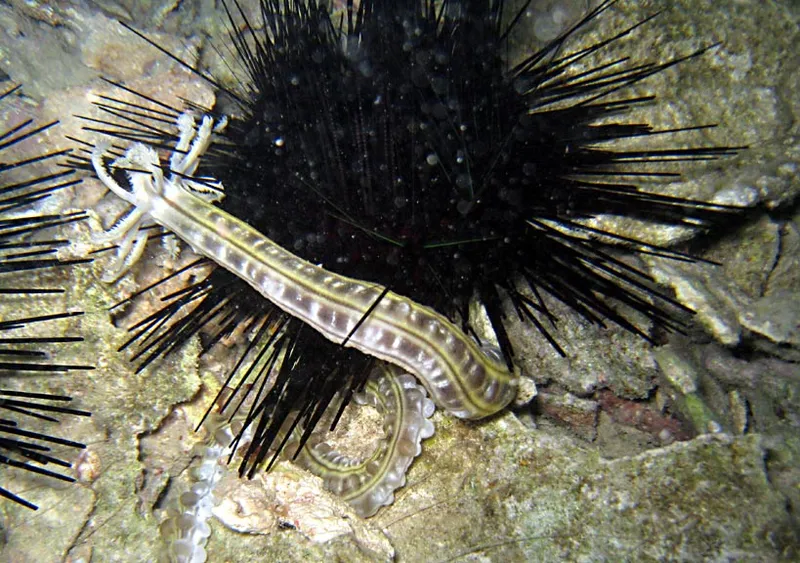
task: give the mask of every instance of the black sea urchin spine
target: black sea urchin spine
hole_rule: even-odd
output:
[[[304,259],[343,275],[371,281],[441,311],[477,337],[467,311],[474,298],[485,308],[507,363],[513,364],[515,354],[505,329],[508,311],[532,323],[562,355],[553,329],[557,320],[547,308],[543,293],[556,297],[593,323],[613,322],[648,339],[650,333],[638,317],[670,330],[682,328],[676,313],[685,308],[654,287],[649,275],[618,258],[619,249],[691,260],[686,254],[588,226],[585,221],[603,213],[705,230],[739,215],[740,209],[641,191],[635,183],[655,178],[677,177],[676,164],[730,155],[736,147],[671,146],[625,149],[626,140],[651,137],[654,143],[706,126],[661,131],[627,118],[632,108],[653,102],[654,96],[626,94],[627,87],[705,52],[705,48],[665,61],[635,61],[607,53],[612,45],[649,23],[649,19],[579,49],[569,46],[578,33],[615,4],[606,1],[541,51],[512,60],[509,42],[527,5],[512,13],[510,1],[496,0],[458,2],[417,0],[348,2],[342,21],[333,21],[322,2],[261,0],[261,22],[249,22],[237,2],[227,3],[238,67],[244,75],[242,87],[225,89],[240,108],[203,161],[197,174],[221,180],[227,195],[221,206]],[[369,359],[331,344],[263,302],[231,274],[219,269],[175,294],[162,310],[141,323],[133,339],[148,353],[145,363],[166,353],[204,327],[212,325],[212,342],[243,324],[259,332],[250,350],[261,357],[235,381],[230,405],[241,405],[248,389],[257,389],[249,420],[258,422],[252,453],[242,468],[259,463],[290,411],[300,409],[300,419],[311,429],[337,390],[352,389],[368,371]],[[131,122],[116,136],[168,146],[172,132],[140,127],[140,108],[124,106],[113,115]],[[281,365],[272,388],[265,385],[270,368]]]
[[[71,335],[47,336],[45,331],[55,329],[54,321],[83,315],[78,310],[47,313],[31,313],[23,309],[25,304],[50,294],[63,293],[63,289],[52,287],[31,287],[29,278],[22,281],[21,274],[28,271],[65,267],[87,260],[61,260],[56,255],[57,250],[69,243],[62,239],[48,238],[47,230],[86,218],[84,213],[44,214],[32,208],[54,193],[79,183],[71,170],[44,175],[36,169],[39,163],[48,162],[65,155],[68,151],[59,151],[0,163],[0,276],[3,282],[0,298],[5,299],[4,308],[17,307],[0,322],[0,464],[5,472],[13,468],[71,483],[75,479],[61,470],[72,467],[59,450],[82,449],[84,444],[54,435],[50,430],[42,430],[42,425],[58,424],[57,415],[89,416],[88,412],[68,407],[73,398],[68,396],[31,390],[32,384],[24,382],[21,387],[3,388],[11,382],[37,375],[60,374],[78,370],[93,369],[92,366],[64,364],[53,360],[54,351],[60,345],[82,341],[82,337]],[[0,151],[7,151],[28,139],[40,135],[55,123],[35,127],[31,120],[23,120],[0,134]],[[30,509],[37,509],[36,505],[5,488],[0,487],[0,495]],[[20,87],[14,87],[0,95],[0,101],[13,96]],[[26,332],[27,328],[40,325],[45,327],[33,337]]]

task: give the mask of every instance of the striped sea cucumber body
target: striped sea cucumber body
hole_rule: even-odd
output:
[[[429,419],[434,410],[434,405],[413,377],[388,364],[380,363],[374,368],[363,393],[353,396],[357,404],[373,406],[383,417],[384,436],[373,451],[360,458],[352,458],[339,453],[327,443],[314,436],[299,453],[296,459],[297,463],[322,478],[327,489],[345,499],[359,515],[366,518],[375,515],[380,508],[393,503],[395,490],[405,485],[405,475],[411,463],[421,452],[421,441],[434,435],[434,427]]]
[[[180,160],[178,170],[166,177],[154,148],[137,143],[107,169],[104,159],[107,148],[99,145],[93,154],[92,164],[99,179],[110,189],[134,206],[135,221],[130,221],[122,235],[127,235],[146,221],[152,221],[168,229],[198,252],[241,278],[277,306],[311,326],[331,341],[351,347],[400,367],[418,377],[436,403],[453,415],[463,418],[481,418],[498,412],[516,397],[519,378],[494,354],[487,354],[469,337],[436,311],[390,291],[380,285],[341,276],[297,257],[242,221],[214,206],[203,184],[185,178],[184,172],[194,172],[198,159],[209,145],[214,121],[206,115],[196,131],[186,125],[186,117],[180,116],[178,147],[191,147],[186,158]],[[132,190],[127,191],[115,182],[111,173],[115,167],[126,168]],[[122,263],[128,266],[132,261],[130,256],[120,256]]]

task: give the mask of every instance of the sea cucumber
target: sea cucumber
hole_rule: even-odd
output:
[[[195,448],[201,459],[199,464],[191,469],[191,475],[195,481],[189,490],[181,494],[176,504],[167,510],[167,517],[159,526],[164,545],[160,559],[161,563],[204,563],[207,557],[204,546],[211,533],[207,520],[211,517],[214,504],[213,490],[222,477],[225,470],[221,460],[231,446],[237,434],[232,427],[236,422],[230,423],[222,416],[213,412],[206,421],[205,426],[208,431],[208,437],[206,441]]]
[[[374,407],[383,415],[383,427],[385,435],[374,451],[362,459],[350,458],[334,450],[331,446],[312,435],[311,439],[299,453],[295,462],[322,478],[326,488],[345,499],[361,517],[372,517],[380,508],[393,503],[395,490],[405,485],[405,475],[414,458],[421,453],[421,441],[433,435],[435,429],[429,419],[434,410],[434,405],[413,377],[390,364],[380,363],[374,369],[366,385],[364,393],[353,396],[357,403]]]
[[[436,403],[454,416],[472,419],[492,415],[507,406],[516,396],[519,376],[510,370],[493,349],[483,349],[442,315],[377,284],[341,276],[297,257],[245,223],[212,204],[222,196],[222,186],[211,179],[191,177],[210,143],[215,122],[207,114],[195,130],[193,118],[183,113],[178,119],[179,139],[170,161],[170,175],[166,177],[156,150],[142,143],[134,143],[122,157],[107,164],[108,145],[100,144],[93,150],[91,162],[97,176],[106,187],[133,206],[131,213],[111,229],[124,240],[119,257],[122,269],[129,267],[138,258],[141,236],[139,229],[149,220],[161,225],[189,244],[194,250],[235,274],[284,311],[301,319],[330,340],[394,364],[416,375],[425,386]],[[130,192],[116,182],[114,171],[127,172]]]

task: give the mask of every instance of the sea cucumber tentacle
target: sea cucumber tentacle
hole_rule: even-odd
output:
[[[434,428],[429,418],[434,413],[434,404],[427,396],[424,388],[417,384],[415,378],[390,364],[380,363],[374,369],[368,380],[363,393],[354,397],[357,403],[374,407],[384,418],[383,426],[385,437],[370,455],[360,459],[351,458],[336,451],[314,434],[295,459],[297,463],[323,479],[326,488],[346,500],[359,515],[366,518],[374,515],[380,508],[393,503],[395,490],[405,485],[405,475],[411,463],[421,452],[421,441],[433,436]]]
[[[245,223],[211,204],[208,198],[196,195],[195,182],[175,173],[166,178],[160,167],[156,150],[136,142],[119,161],[126,165],[132,190],[128,193],[116,183],[104,164],[103,146],[99,145],[91,159],[98,177],[110,189],[146,213],[149,219],[171,231],[195,250],[241,278],[277,306],[313,327],[328,339],[397,365],[419,378],[437,404],[453,415],[463,418],[481,418],[498,412],[515,398],[519,378],[494,354],[485,354],[473,340],[439,313],[376,284],[339,275],[297,257]],[[211,117],[205,116],[192,141],[189,162],[181,160],[181,168],[192,170],[208,144],[212,129]],[[188,128],[182,127],[180,143],[187,144]],[[110,166],[112,170],[120,165],[115,161]]]

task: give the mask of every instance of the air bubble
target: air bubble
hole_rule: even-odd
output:
[[[358,67],[359,71],[363,76],[368,78],[372,76],[373,73],[372,68],[368,61],[364,60],[359,63]]]
[[[535,175],[537,171],[537,165],[531,162],[527,162],[523,164],[522,170],[524,175],[529,177]]]

